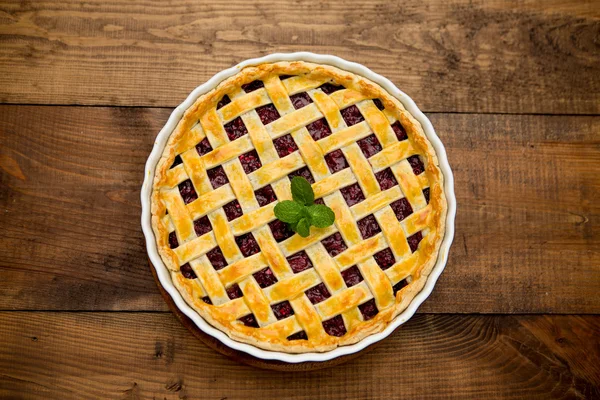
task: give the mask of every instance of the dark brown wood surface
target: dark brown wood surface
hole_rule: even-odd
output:
[[[226,1],[66,1],[0,2],[0,398],[246,399],[291,398],[600,398],[600,233],[600,1],[414,1],[394,2]],[[253,368],[228,359],[200,342],[172,316],[148,269],[140,220],[139,192],[145,163],[155,137],[173,109],[193,89],[215,73],[242,60],[270,53],[302,50],[334,54],[361,63],[386,76],[409,94],[428,115],[445,145],[455,175],[458,206],[456,235],[448,264],[433,293],[414,318],[371,351],[343,365],[319,371],[276,372]]]

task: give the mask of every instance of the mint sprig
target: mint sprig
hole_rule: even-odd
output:
[[[291,182],[291,189],[293,201],[287,200],[280,202],[275,206],[274,211],[276,218],[288,224],[291,229],[303,237],[308,237],[310,233],[310,225],[314,226],[318,228],[324,228],[333,224],[335,217],[334,212],[327,206],[318,204],[314,204],[314,193],[310,184],[307,180],[301,177],[294,177]]]

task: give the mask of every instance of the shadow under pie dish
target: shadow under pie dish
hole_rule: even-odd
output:
[[[355,343],[385,330],[421,290],[437,260],[446,225],[447,201],[437,154],[419,123],[396,98],[368,78],[333,66],[302,61],[277,61],[245,67],[196,99],[185,111],[167,139],[151,180],[151,225],[160,259],[170,272],[172,282],[186,303],[207,322],[234,340],[267,350],[289,353],[324,352]],[[275,217],[273,209],[278,202],[291,199],[290,178],[300,176],[311,182],[317,201],[329,206],[336,215],[334,226],[311,229],[309,238],[300,237]]]

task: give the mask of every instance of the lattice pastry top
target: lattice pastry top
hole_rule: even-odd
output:
[[[376,84],[364,78],[333,67],[302,62],[281,62],[245,68],[200,98],[186,112],[169,139],[155,172],[152,200],[152,223],[161,257],[172,273],[173,282],[188,303],[207,321],[236,340],[267,349],[293,353],[330,350],[338,346],[351,344],[384,329],[410,302],[421,289],[436,260],[444,229],[446,206],[442,176],[435,153],[418,122],[404,108],[401,103]],[[293,233],[273,215],[276,202],[291,199],[290,178],[301,175],[311,183],[318,202],[325,202],[336,214],[335,224],[327,228],[312,228],[307,239]]]

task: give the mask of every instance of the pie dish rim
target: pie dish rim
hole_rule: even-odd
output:
[[[179,309],[187,316],[203,331],[229,347],[249,354],[255,357],[267,360],[277,360],[290,363],[327,361],[337,357],[357,352],[388,336],[398,327],[412,317],[420,305],[430,294],[447,261],[449,249],[454,235],[454,220],[456,209],[452,172],[448,163],[445,149],[428,119],[418,108],[412,99],[399,89],[390,81],[359,64],[347,61],[335,56],[303,52],[297,53],[277,53],[259,58],[246,60],[235,66],[222,71],[192,91],[185,101],[174,110],[156,138],[153,148],[145,167],[145,177],[141,192],[142,212],[142,229],[145,236],[148,255],[161,283]],[[224,332],[206,322],[194,309],[187,304],[171,280],[169,269],[164,264],[159,254],[151,222],[151,200],[155,167],[160,159],[169,138],[186,111],[199,97],[211,90],[224,80],[236,74],[245,67],[261,64],[272,63],[281,61],[302,61],[333,66],[373,81],[402,103],[406,109],[421,125],[437,156],[440,169],[444,177],[444,192],[446,197],[447,207],[444,236],[440,244],[437,260],[421,290],[401,313],[380,332],[366,337],[354,344],[342,346],[325,352],[291,353],[267,350],[232,339]]]

